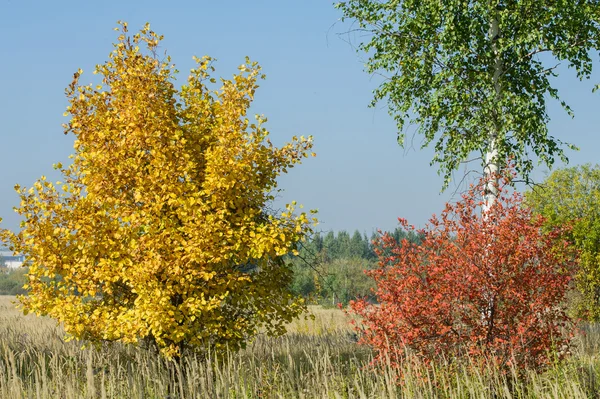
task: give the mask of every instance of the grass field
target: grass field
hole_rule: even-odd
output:
[[[195,355],[186,357],[181,366],[161,359],[154,354],[139,348],[114,345],[81,349],[82,342],[64,342],[62,332],[51,320],[22,315],[12,304],[14,297],[0,297],[0,398],[162,398],[442,398],[600,398],[600,330],[591,329],[587,335],[579,337],[572,358],[540,375],[525,370],[520,377],[502,376],[491,367],[482,371],[465,365],[451,369],[442,364],[428,371],[416,359],[408,360],[399,372],[388,367],[376,369],[368,366],[372,355],[368,349],[357,345],[343,313],[336,309],[310,308],[316,319],[300,320],[291,325],[288,334],[280,338],[257,337],[245,350],[220,357]]]

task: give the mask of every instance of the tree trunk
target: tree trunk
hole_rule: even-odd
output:
[[[493,205],[498,195],[498,180],[497,175],[499,168],[498,161],[498,135],[500,128],[499,123],[500,115],[493,115],[493,126],[489,133],[488,146],[484,166],[484,175],[486,178],[485,194],[483,210],[484,216]],[[503,72],[503,64],[502,57],[498,48],[497,42],[500,36],[500,32],[498,16],[496,10],[496,14],[490,23],[490,39],[492,42],[492,49],[495,58],[493,80],[495,99],[497,103],[501,98],[501,88],[500,79]]]

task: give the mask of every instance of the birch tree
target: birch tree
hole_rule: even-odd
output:
[[[355,21],[353,27],[370,37],[357,48],[368,54],[366,72],[383,74],[387,79],[375,90],[372,106],[385,98],[398,127],[398,143],[404,145],[406,124],[415,124],[424,137],[422,148],[433,143],[435,151],[431,164],[438,164],[446,188],[454,171],[474,153],[481,161],[485,176],[492,176],[509,158],[513,158],[518,174],[528,183],[536,159],[550,167],[557,157],[566,162],[565,147],[574,147],[550,135],[548,129],[547,99],[558,100],[569,115],[573,115],[571,108],[561,99],[552,81],[562,64],[574,69],[579,79],[591,78],[593,53],[599,49],[599,0],[558,1],[512,0],[386,0],[350,0],[336,5],[343,13],[343,18]],[[496,195],[494,180],[489,179],[485,209],[489,209]]]

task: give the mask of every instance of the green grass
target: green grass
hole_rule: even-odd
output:
[[[245,350],[220,357],[186,356],[181,366],[161,359],[155,354],[139,348],[116,345],[82,349],[79,342],[64,342],[62,330],[50,320],[20,314],[11,303],[13,297],[0,297],[0,398],[162,398],[433,398],[600,398],[600,328],[590,328],[587,335],[579,337],[573,354],[568,360],[540,375],[526,370],[505,377],[491,367],[482,370],[464,365],[459,367],[440,364],[428,370],[417,359],[409,358],[399,372],[389,367],[375,369],[368,366],[372,355],[369,350],[356,344],[345,315],[337,309],[310,308],[316,319],[300,320],[290,325],[288,334],[280,338],[257,337]]]

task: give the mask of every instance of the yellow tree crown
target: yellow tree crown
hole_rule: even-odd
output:
[[[258,64],[247,59],[232,80],[223,80],[219,91],[211,91],[206,84],[215,83],[213,61],[210,57],[194,58],[198,66],[192,70],[185,85],[178,89],[172,84],[176,71],[169,57],[161,61],[156,54],[161,38],[148,25],[131,37],[126,23],[120,23],[118,40],[108,60],[93,71],[102,77],[101,85],[79,85],[80,69],[67,89],[69,121],[64,132],[76,135],[71,166],[54,165],[64,176],[64,182],[52,184],[43,177],[28,189],[16,186],[22,202],[16,210],[24,219],[19,233],[2,230],[1,236],[16,251],[25,254],[29,268],[29,295],[20,298],[25,311],[50,316],[63,323],[67,334],[78,339],[136,342],[145,337],[154,341],[166,356],[179,355],[183,344],[238,347],[261,328],[272,334],[282,333],[284,324],[303,310],[302,302],[287,292],[291,274],[281,257],[293,251],[317,220],[304,213],[294,214],[294,202],[279,216],[266,210],[276,188],[276,178],[307,156],[312,148],[312,138],[294,137],[292,142],[280,148],[273,146],[263,125],[266,119],[258,115],[252,124],[246,116],[262,73]]]

